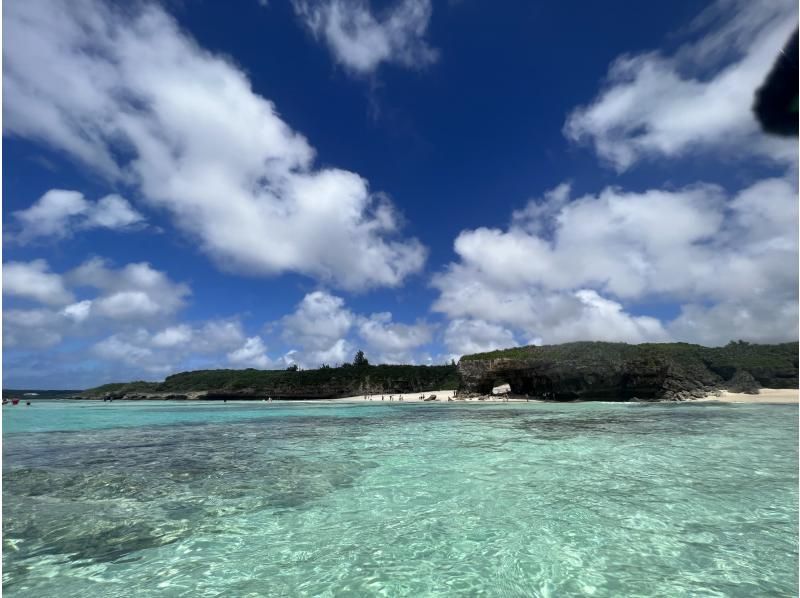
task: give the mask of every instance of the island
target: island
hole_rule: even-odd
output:
[[[142,381],[107,384],[70,395],[74,399],[135,400],[312,400],[432,392],[450,389],[457,398],[491,396],[493,388],[506,388],[511,396],[532,400],[559,401],[679,401],[705,398],[724,391],[755,394],[761,389],[796,389],[798,385],[798,343],[762,344],[735,341],[721,347],[707,347],[685,343],[659,343],[633,344],[602,342],[577,342],[554,345],[519,347],[463,356],[457,365],[371,365],[365,360],[333,367],[303,370],[293,366],[286,370],[226,369],[191,371],[168,376],[163,382]]]

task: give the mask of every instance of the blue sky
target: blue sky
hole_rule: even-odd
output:
[[[155,3],[41,2],[4,4],[3,377],[6,387],[85,387],[113,380],[159,379],[178,370],[216,367],[280,368],[342,363],[361,347],[373,362],[442,363],[471,352],[521,344],[593,339],[634,342],[679,340],[719,345],[736,338],[767,342],[797,339],[797,141],[764,136],[749,113],[753,94],[797,22],[796,3],[771,0],[661,3],[509,2],[402,0],[278,0],[229,3],[194,1]]]

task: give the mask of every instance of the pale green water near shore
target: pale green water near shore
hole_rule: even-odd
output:
[[[521,596],[797,596],[798,412],[797,405],[601,404],[390,405],[282,404],[81,403],[37,401],[32,407],[3,407],[3,505],[4,525],[3,588],[6,596]]]

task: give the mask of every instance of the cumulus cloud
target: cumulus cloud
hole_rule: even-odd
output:
[[[327,365],[338,365],[350,362],[354,354],[355,349],[348,339],[343,338],[332,342],[329,346],[319,349],[311,349],[305,348],[295,349],[291,349],[281,358],[284,363],[288,365],[294,364],[304,368],[312,369],[317,368],[324,364]]]
[[[192,325],[185,323],[170,325],[153,333],[147,343],[153,347],[173,350],[188,351],[195,353],[212,353],[216,351],[228,351],[240,346],[245,340],[245,336],[241,322],[235,319],[228,319],[224,320],[210,320],[198,325]]]
[[[94,258],[65,273],[52,273],[46,261],[8,262],[3,265],[3,292],[16,302],[35,302],[47,307],[5,309],[3,313],[4,339],[8,346],[33,347],[56,344],[66,336],[85,336],[102,332],[110,327],[120,330],[143,325],[153,326],[170,318],[184,306],[189,289],[185,284],[172,281],[166,274],[153,268],[148,263],[134,263],[115,269],[102,259]],[[75,301],[77,293],[91,296]]]
[[[317,367],[323,363],[331,365],[349,362],[358,348],[364,349],[372,363],[407,363],[417,361],[416,350],[432,341],[434,327],[421,320],[413,324],[394,322],[390,312],[375,313],[367,316],[354,313],[346,305],[344,299],[325,291],[315,291],[305,295],[292,313],[285,316],[278,322],[283,340],[293,349],[283,358],[288,363],[294,363],[307,368]]]
[[[589,105],[578,108],[569,115],[563,130],[569,139],[590,142],[598,154],[620,172],[645,158],[676,157],[703,150],[712,151],[719,156],[745,158],[759,157],[780,164],[790,164],[796,161],[796,142],[763,135],[752,113],[754,92],[760,86],[778,54],[797,24],[797,4],[786,0],[720,0],[700,16],[690,29],[696,41],[687,42],[670,57],[658,52],[620,56],[610,67],[605,88]]]
[[[3,266],[3,293],[14,296],[32,300],[46,305],[62,305],[73,301],[73,294],[68,291],[61,276],[49,271],[49,266],[45,260],[39,259],[29,262],[6,262]]]
[[[154,331],[144,327],[136,327],[116,332],[94,343],[91,349],[94,355],[106,362],[117,362],[150,375],[165,375],[200,359],[202,364],[208,367],[222,367],[229,363],[237,367],[270,367],[271,361],[265,356],[265,349],[259,337],[246,338],[240,321],[233,319],[223,320],[209,320],[204,322],[172,324]]]
[[[153,335],[151,343],[157,347],[170,348],[184,346],[191,342],[193,335],[193,331],[191,327],[185,324],[171,326],[164,329]]]
[[[325,43],[335,60],[352,74],[363,75],[374,73],[382,63],[392,63],[414,68],[420,68],[435,62],[438,55],[437,51],[429,46],[425,38],[432,11],[431,0],[401,0],[379,17],[375,17],[367,0],[292,0],[295,11],[314,36]]]
[[[287,342],[296,343],[302,346],[319,349],[329,346],[331,342],[339,339],[347,334],[354,322],[355,316],[350,310],[346,308],[344,300],[325,291],[315,291],[304,296],[293,313],[286,316],[282,319],[283,337]]]
[[[306,295],[296,307],[295,311],[281,319],[282,337],[287,344],[299,348],[292,353],[290,361],[305,367],[317,367],[323,363],[333,364],[349,361],[349,354],[352,348],[346,337],[357,319],[355,314],[346,307],[343,299],[326,291],[315,291]]]
[[[85,321],[90,316],[91,312],[92,300],[83,300],[67,306],[62,310],[61,314],[74,321],[79,323]]]
[[[449,323],[444,334],[444,341],[448,350],[459,356],[467,354],[477,353],[512,347],[518,344],[515,339],[512,331],[500,325],[478,319],[468,319],[456,318]]]
[[[63,337],[60,329],[62,325],[58,312],[50,309],[40,308],[33,309],[3,309],[3,343],[6,348],[18,347],[45,348],[61,343]]]
[[[11,234],[18,243],[26,243],[38,238],[52,239],[61,239],[73,235],[76,231],[97,228],[103,228],[119,230],[129,229],[143,223],[144,217],[132,207],[127,200],[118,195],[108,195],[95,202],[88,201],[81,192],[53,189],[43,195],[29,208],[11,213],[19,225],[19,231]]]
[[[185,284],[173,281],[164,273],[145,263],[134,263],[117,268],[96,257],[62,274],[51,272],[45,261],[5,264],[13,282],[5,291],[14,291],[13,302],[36,302],[44,305],[33,307],[7,306],[3,314],[3,337],[5,345],[22,350],[56,348],[67,339],[88,347],[80,359],[99,362],[105,372],[119,372],[117,376],[153,379],[181,369],[228,367],[270,369],[295,363],[306,369],[350,362],[357,348],[364,348],[374,363],[419,362],[417,349],[431,341],[434,327],[421,320],[411,324],[394,322],[389,312],[362,316],[350,310],[343,299],[326,291],[315,291],[304,296],[292,312],[266,327],[272,333],[278,332],[284,343],[282,354],[270,357],[264,336],[247,334],[237,317],[193,322],[179,321],[178,316],[190,291]],[[54,300],[54,285],[61,290],[62,296]],[[42,354],[42,359],[55,359],[56,353]],[[22,268],[26,276],[15,274]],[[44,289],[39,279],[44,274]]]
[[[255,336],[246,339],[245,343],[239,348],[229,353],[227,357],[231,363],[241,367],[249,367],[266,369],[270,366],[272,362],[266,354],[266,347],[260,336]]]
[[[13,300],[43,303],[41,307],[6,307],[3,314],[3,340],[7,348],[42,350],[57,347],[67,339],[80,340],[87,348],[81,359],[99,361],[103,372],[117,372],[119,377],[160,378],[180,369],[226,367],[270,369],[297,362],[304,367],[317,367],[322,363],[342,363],[351,359],[354,348],[347,336],[359,318],[345,307],[343,299],[325,292],[310,293],[301,300],[295,311],[280,321],[287,346],[295,347],[277,359],[270,358],[264,339],[259,335],[248,336],[239,318],[218,319],[196,322],[175,321],[190,291],[185,284],[172,281],[166,274],[145,263],[131,264],[116,268],[98,257],[62,274],[52,273],[44,260],[28,263],[7,263],[4,271],[11,282],[5,285],[5,293],[13,292]],[[56,353],[42,354],[42,360],[56,360]],[[74,301],[78,293],[90,297]]]
[[[791,292],[778,297],[766,296],[756,296],[749,300],[736,300],[718,303],[710,306],[698,303],[682,305],[680,315],[668,325],[673,336],[706,345],[722,345],[732,340],[745,339],[751,342],[767,343],[796,340],[798,332],[797,323],[800,317],[796,295],[792,301]]]
[[[92,287],[103,292],[93,300],[89,309],[99,315],[114,319],[127,320],[139,319],[148,320],[173,314],[185,305],[185,299],[190,293],[189,287],[182,283],[175,283],[164,273],[153,268],[147,263],[131,263],[119,269],[112,268],[102,258],[93,258],[67,274],[67,280],[74,286]]]
[[[261,275],[298,272],[350,290],[397,285],[423,266],[427,251],[416,239],[398,237],[401,219],[390,202],[370,191],[367,182],[356,173],[333,168],[315,168],[313,147],[281,119],[273,103],[254,93],[245,74],[232,63],[197,46],[158,5],[139,5],[129,10],[91,0],[65,3],[54,1],[12,3],[4,13],[7,37],[4,47],[4,132],[40,142],[65,152],[113,182],[136,185],[147,202],[172,214],[175,225],[196,240],[200,248],[225,269]],[[109,215],[95,222],[114,222]]]
[[[633,194],[613,187],[569,201],[563,186],[515,213],[508,230],[482,228],[461,232],[454,245],[459,260],[434,277],[433,284],[440,292],[433,308],[455,319],[477,319],[511,328],[548,343],[587,339],[638,342],[678,339],[710,341],[709,321],[725,313],[749,314],[733,321],[743,328],[720,327],[714,342],[725,342],[729,337],[785,340],[797,334],[797,189],[787,179],[764,179],[730,197],[717,186],[697,185],[671,191],[653,190]],[[682,303],[684,314],[673,323],[631,313],[629,306],[654,298]]]
[[[141,329],[132,334],[128,340],[123,335],[115,334],[99,342],[94,345],[94,353],[105,360],[120,361],[129,365],[140,367],[151,373],[168,372],[171,368],[170,364],[155,356],[152,350],[144,345],[147,341],[149,335],[146,330]]]
[[[359,336],[364,340],[368,349],[377,351],[377,357],[372,360],[382,363],[411,363],[415,361],[414,352],[418,348],[431,342],[434,328],[422,320],[412,325],[392,322],[392,314],[388,312],[381,312],[362,318],[358,327]]]

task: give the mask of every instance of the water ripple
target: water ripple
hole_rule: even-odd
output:
[[[791,406],[586,405],[288,406],[258,412],[251,406],[228,411],[200,406],[203,420],[187,409],[148,405],[85,409],[83,429],[63,406],[38,410],[36,417],[56,419],[29,425],[39,432],[8,434],[4,439],[3,504],[3,589],[7,596],[579,596],[797,596],[797,407]],[[125,426],[110,425],[112,409],[129,417]]]

